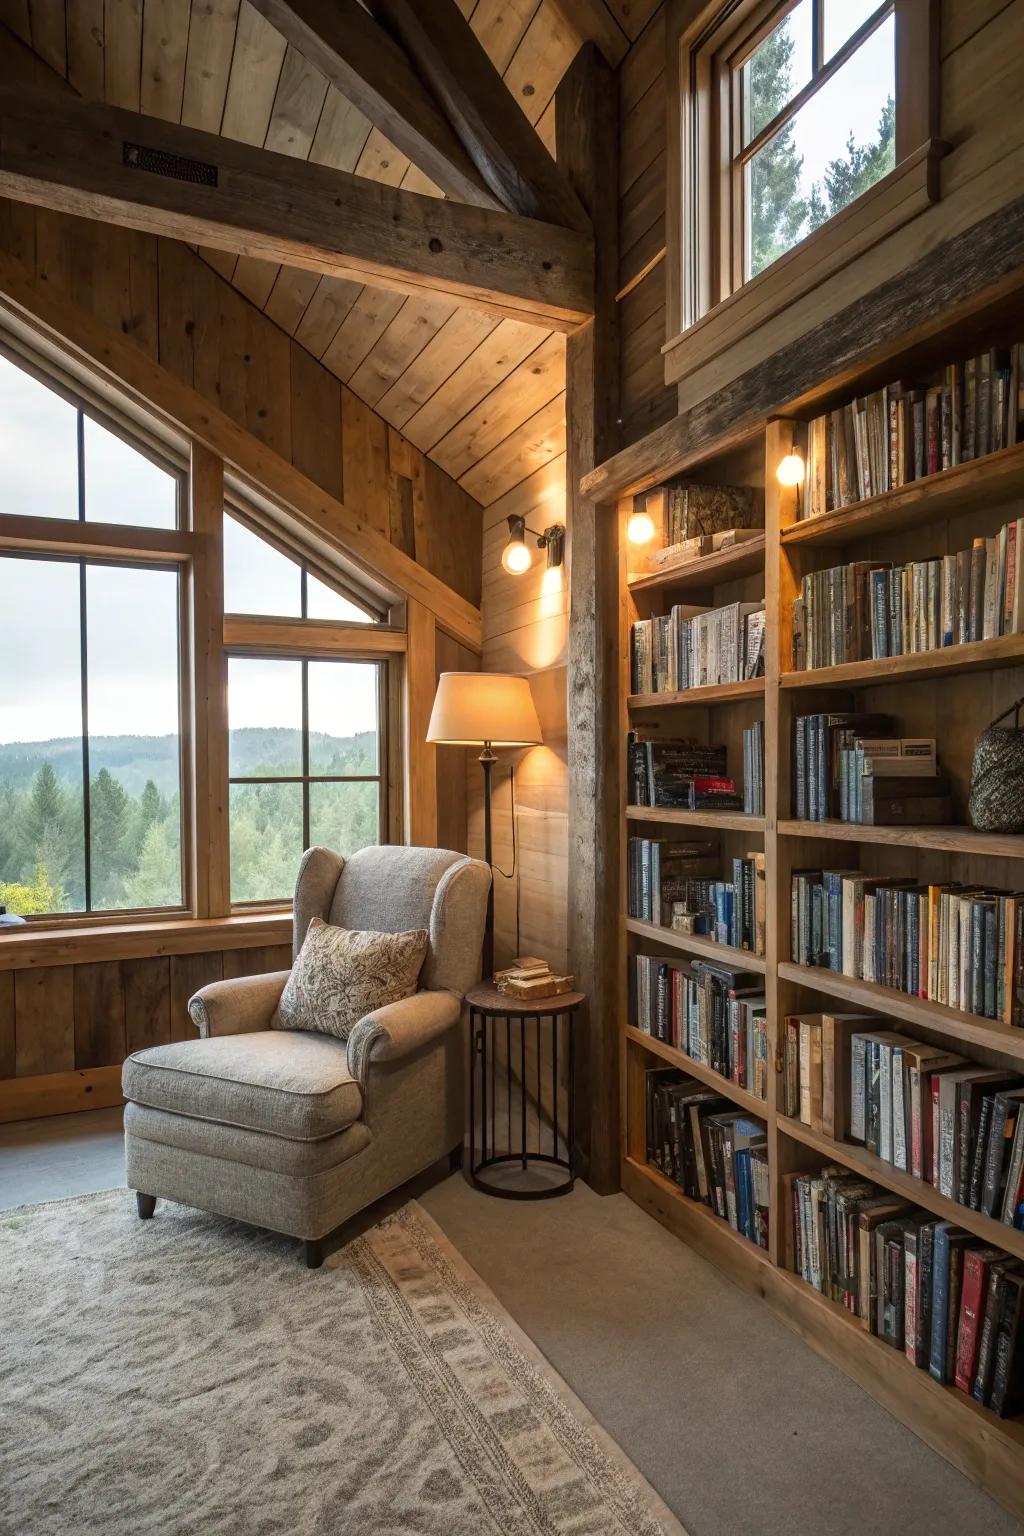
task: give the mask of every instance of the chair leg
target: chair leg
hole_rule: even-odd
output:
[[[323,1238],[304,1240],[305,1265],[309,1269],[316,1269],[322,1266],[324,1259]]]
[[[458,1172],[463,1167],[463,1146],[461,1141],[459,1145],[450,1150],[449,1155],[449,1168],[452,1173]]]
[[[156,1197],[140,1192],[136,1192],[138,1215],[140,1219],[147,1220],[153,1217],[156,1204]]]

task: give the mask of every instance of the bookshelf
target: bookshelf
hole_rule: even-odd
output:
[[[666,733],[727,745],[730,772],[742,777],[742,732],[759,718],[765,721],[765,815],[629,807],[624,763],[613,779],[619,830],[620,886],[618,1019],[623,1117],[621,1171],[623,1189],[656,1219],[759,1297],[812,1345],[1018,1517],[1024,1517],[1024,1419],[1002,1420],[955,1388],[941,1385],[793,1272],[786,1177],[837,1163],[1024,1260],[1024,1234],[964,1207],[856,1145],[832,1139],[781,1112],[781,1023],[789,1013],[836,1008],[879,1015],[882,1024],[1024,1076],[1024,1030],[856,978],[792,962],[790,936],[790,886],[794,869],[856,864],[880,875],[906,873],[923,882],[953,880],[1020,889],[1024,836],[979,833],[964,823],[974,738],[1024,689],[1024,635],[1009,635],[933,651],[798,672],[792,669],[791,608],[805,573],[852,560],[927,558],[969,547],[974,535],[991,535],[1024,503],[1024,443],[812,519],[798,520],[797,491],[779,486],[774,469],[789,451],[803,450],[808,419],[880,382],[878,367],[859,378],[846,366],[842,374],[741,438],[724,439],[686,457],[686,478],[753,486],[764,499],[765,537],[669,572],[630,572],[625,527],[630,494],[680,472],[679,460],[658,466],[656,434],[649,459],[637,444],[618,478],[599,470],[600,496],[619,527],[618,585],[608,623],[616,625],[621,658],[617,718],[621,731],[657,721]],[[903,734],[936,737],[943,770],[952,781],[958,823],[945,826],[881,826],[796,820],[791,810],[791,740],[797,714],[852,708],[889,713],[903,721]],[[658,1065],[675,1066],[767,1126],[770,1194],[769,1250],[759,1249],[646,1161],[645,1072]],[[767,1102],[632,1025],[628,1013],[628,968],[635,954],[674,954],[709,959],[762,976],[768,1003],[769,1063]],[[764,849],[767,877],[766,954],[760,957],[629,917],[626,902],[626,844],[629,836],[667,836],[697,828],[718,833],[723,865],[747,848]],[[634,620],[667,613],[675,601],[716,606],[765,596],[767,616],[766,677],[712,688],[635,696],[629,695],[629,631]],[[963,355],[977,333],[951,324],[934,357]],[[904,357],[889,355],[884,377],[898,378],[916,363],[910,347]]]

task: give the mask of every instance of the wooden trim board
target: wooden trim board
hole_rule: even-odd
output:
[[[42,1117],[117,1106],[124,1102],[121,1086],[122,1067],[118,1065],[83,1070],[35,1075],[0,1081],[0,1124]]]

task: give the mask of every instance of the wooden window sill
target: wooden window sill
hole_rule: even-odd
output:
[[[0,971],[93,962],[271,946],[289,942],[292,934],[292,913],[289,909],[232,915],[226,918],[200,919],[185,916],[165,919],[38,926],[31,925],[0,930]]]
[[[676,384],[721,355],[727,349],[816,288],[939,200],[938,163],[951,146],[931,138],[861,197],[663,346],[666,385]]]

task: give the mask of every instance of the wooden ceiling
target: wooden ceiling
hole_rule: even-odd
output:
[[[244,257],[204,249],[203,256],[213,267],[485,506],[489,505],[563,454],[565,447],[565,338],[528,324]],[[438,189],[246,0],[0,0],[0,19],[82,95],[387,183],[439,197]],[[457,0],[522,111],[554,153],[554,90],[584,39],[591,38],[616,65],[657,8],[658,0]]]

